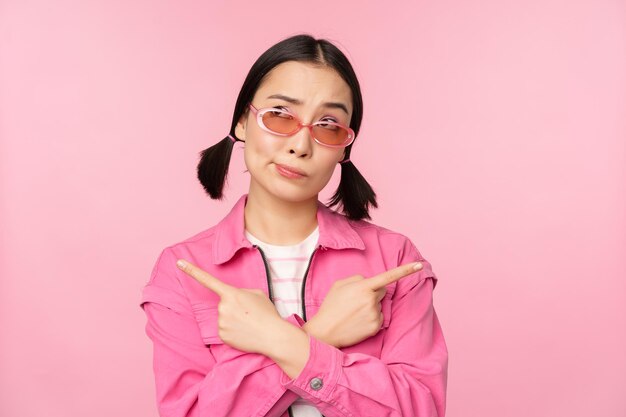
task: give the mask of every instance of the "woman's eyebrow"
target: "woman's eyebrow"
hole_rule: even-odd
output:
[[[267,97],[267,99],[275,98],[276,99],[280,99],[296,105],[300,105],[304,103],[301,100],[294,98],[289,97],[282,94],[274,94]],[[326,108],[337,108],[343,110],[347,115],[348,113],[347,107],[343,103],[335,102],[325,102],[322,106]]]

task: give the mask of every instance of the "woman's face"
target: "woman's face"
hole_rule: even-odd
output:
[[[244,161],[251,175],[251,191],[258,187],[280,199],[295,202],[316,198],[319,192],[326,186],[339,162],[344,156],[345,148],[331,148],[317,143],[312,137],[309,129],[303,128],[293,136],[278,136],[262,130],[257,123],[255,114],[248,109],[236,127],[235,133],[238,138],[245,141],[244,150]],[[269,107],[281,107],[293,113],[305,124],[313,123],[325,117],[331,117],[340,123],[349,126],[352,114],[352,102],[350,86],[333,70],[295,61],[288,61],[277,66],[267,74],[252,100],[252,104],[258,109]],[[293,178],[283,175],[277,165],[284,165],[296,168],[304,172],[305,176]],[[295,104],[280,98],[268,98],[273,95],[281,95],[298,100],[302,104]],[[343,103],[347,111],[334,107],[324,107],[326,102]]]

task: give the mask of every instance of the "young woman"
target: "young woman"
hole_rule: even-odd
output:
[[[399,416],[445,416],[448,352],[431,296],[438,277],[408,237],[369,222],[369,206],[378,207],[374,192],[349,159],[361,123],[363,108],[359,84],[349,61],[333,43],[301,34],[275,44],[257,59],[245,80],[238,97],[229,134],[221,142],[203,151],[198,167],[198,178],[211,198],[221,200],[233,144],[243,142],[245,163],[250,174],[249,192],[241,196],[226,217],[213,226],[163,250],[142,293],[141,305],[147,316],[146,332],[153,341],[157,404],[162,417],[219,416]],[[317,199],[339,163],[341,171],[341,183],[328,206]],[[343,213],[330,209],[340,203]]]

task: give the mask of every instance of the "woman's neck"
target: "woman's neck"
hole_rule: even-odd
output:
[[[258,239],[264,242],[275,245],[290,245],[299,243],[311,234],[317,226],[317,196],[306,201],[292,202],[278,199],[268,193],[255,193],[251,191],[248,195],[244,210],[245,228]]]

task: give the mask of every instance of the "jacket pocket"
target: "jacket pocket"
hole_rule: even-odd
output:
[[[206,345],[221,344],[225,343],[219,338],[218,323],[218,313],[217,306],[214,306],[207,303],[197,303],[192,305],[192,309],[199,327],[201,336]]]

